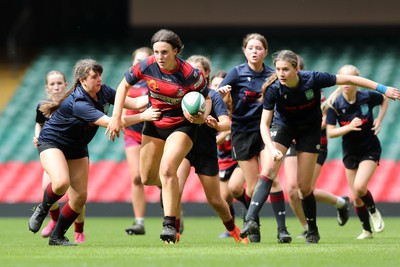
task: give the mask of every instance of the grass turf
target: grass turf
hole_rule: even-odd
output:
[[[185,228],[180,244],[166,245],[160,241],[159,236],[161,229],[161,218],[146,218],[146,236],[128,236],[123,229],[131,224],[132,218],[105,218],[87,217],[85,223],[85,230],[87,242],[75,247],[58,247],[48,246],[48,240],[41,237],[39,233],[35,235],[28,231],[27,224],[29,218],[0,218],[0,266],[7,266],[94,266],[98,267],[103,266],[188,266],[192,267],[201,266],[227,266],[231,267],[242,266],[305,266],[310,267],[319,266],[398,266],[398,253],[400,249],[400,230],[400,217],[384,218],[386,226],[384,233],[376,234],[372,240],[358,240],[354,238],[361,233],[361,227],[357,218],[351,217],[348,223],[343,227],[338,226],[335,218],[319,218],[318,223],[321,236],[320,244],[314,245],[306,245],[304,239],[297,239],[296,236],[301,233],[301,227],[294,217],[287,218],[288,231],[292,234],[293,240],[291,244],[278,244],[276,240],[276,224],[272,218],[261,218],[261,230],[262,238],[261,243],[245,244],[235,244],[232,238],[221,239],[217,237],[225,230],[219,219],[215,217],[184,218]],[[66,235],[73,241],[73,225]],[[243,223],[239,222],[239,228]]]

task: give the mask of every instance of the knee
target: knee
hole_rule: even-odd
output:
[[[358,197],[359,198],[366,195],[367,191],[367,188],[365,186],[357,185],[359,186],[355,185],[354,188],[355,197]]]
[[[306,186],[300,187],[299,185],[298,193],[298,197],[301,199],[303,199],[308,196],[312,193],[312,188],[308,186]]]
[[[65,178],[60,177],[57,179],[53,179],[51,184],[53,192],[59,195],[65,194],[70,186],[69,177],[65,177]]]
[[[87,192],[80,192],[80,193],[75,196],[76,197],[70,198],[70,200],[73,204],[74,207],[80,210],[83,209],[84,206],[86,202],[87,198]]]
[[[222,208],[224,200],[223,201],[222,197],[212,196],[213,197],[208,197],[207,199],[208,203],[212,206],[214,210],[218,210]]]
[[[291,201],[299,198],[299,194],[297,186],[291,186],[287,188],[287,191],[290,202]]]
[[[142,181],[140,175],[134,175],[136,176],[132,176],[132,181],[131,181],[133,186],[140,186],[142,185]]]
[[[228,185],[228,189],[230,194],[234,197],[237,198],[235,197],[240,197],[243,193],[244,189],[243,186],[232,186]]]
[[[141,176],[141,183],[144,185],[151,186],[149,185],[154,185],[156,184],[154,180],[155,180],[153,177],[153,179],[149,176]],[[135,183],[132,184],[135,185]]]

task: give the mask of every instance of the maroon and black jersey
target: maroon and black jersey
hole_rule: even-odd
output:
[[[141,80],[146,80],[149,90],[149,101],[152,107],[160,109],[163,112],[160,120],[152,122],[156,127],[163,128],[169,128],[183,123],[185,119],[181,106],[181,101],[184,95],[191,91],[200,91],[206,98],[208,94],[207,83],[202,73],[178,57],[176,59],[177,65],[175,70],[171,71],[160,68],[156,61],[155,56],[153,55],[131,67],[125,74],[126,81],[131,85],[133,85]]]

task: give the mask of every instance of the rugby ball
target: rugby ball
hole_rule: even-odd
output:
[[[199,112],[204,113],[205,111],[206,104],[204,96],[200,93],[196,91],[192,91],[188,93],[182,98],[181,104],[182,110],[187,112],[191,115],[197,115],[198,113]]]

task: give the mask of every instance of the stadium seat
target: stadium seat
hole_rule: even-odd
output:
[[[0,172],[2,179],[0,187],[0,202],[28,201],[36,201],[42,197],[41,182],[41,168],[36,150],[32,144],[35,121],[35,111],[38,101],[45,98],[44,85],[47,72],[54,69],[64,71],[71,86],[74,66],[77,60],[90,57],[96,60],[104,66],[103,82],[116,88],[130,64],[132,50],[147,42],[136,39],[132,42],[116,43],[110,41],[101,45],[93,42],[74,43],[68,42],[61,46],[48,46],[39,53],[26,72],[19,87],[0,116],[0,148]],[[291,49],[305,58],[306,69],[336,73],[339,67],[345,64],[355,64],[364,76],[385,84],[398,86],[400,71],[396,64],[400,54],[400,38],[396,37],[389,40],[382,38],[375,39],[337,40],[333,38],[306,37],[302,39],[271,36],[269,54],[265,62],[268,66],[272,66],[271,54],[282,48]],[[91,166],[89,201],[130,201],[130,184],[125,157],[122,137],[115,142],[110,142],[104,135],[104,129],[100,129],[89,146]],[[400,152],[397,139],[400,131],[398,120],[400,105],[392,101],[381,126],[382,130],[379,135],[383,150],[379,173],[381,181],[393,184],[384,188],[374,183],[379,193],[378,199],[386,201],[399,200],[400,190],[399,166]],[[218,39],[186,41],[182,55],[183,59],[195,53],[207,56],[212,60],[213,72],[220,69],[228,71],[245,61],[241,48],[241,35],[228,38],[224,36]],[[327,161],[317,185],[325,187],[338,194],[348,194],[341,158],[341,138],[329,139],[329,151]],[[184,193],[184,201],[206,201],[199,182],[192,174]],[[154,202],[159,200],[159,189],[152,187],[146,187],[146,192],[149,199]],[[323,90],[328,95],[336,88],[332,87]],[[18,197],[12,196],[17,191]],[[31,189],[35,188],[34,194]]]

